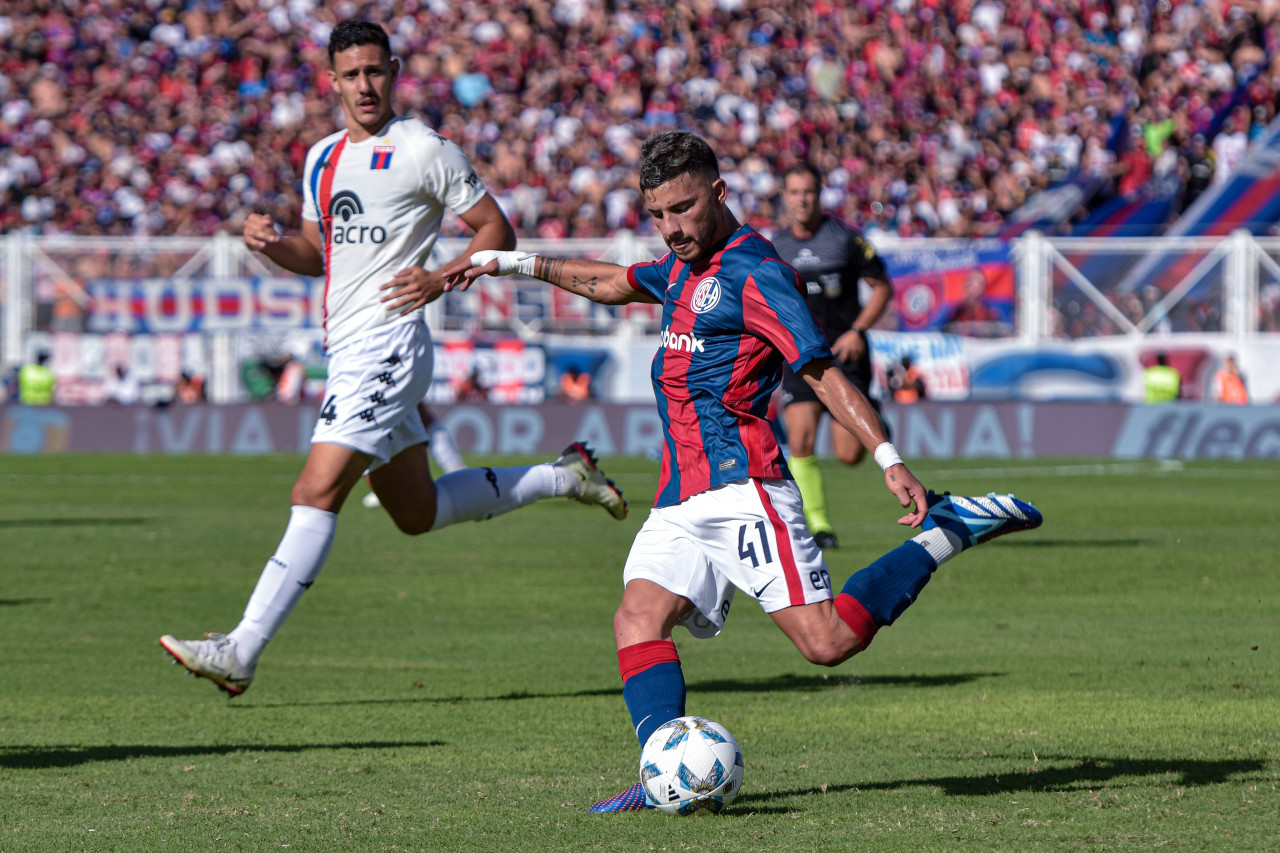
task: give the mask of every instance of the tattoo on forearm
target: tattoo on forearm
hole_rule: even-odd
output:
[[[546,258],[540,257],[537,262],[537,267],[535,271],[536,276],[550,283],[558,285],[561,279],[564,263],[564,259]]]
[[[535,276],[554,285],[561,286],[578,293],[589,296],[594,295],[599,284],[599,279],[595,276],[585,279],[574,276],[568,285],[563,284],[564,269],[566,260],[562,259],[538,257],[535,268]]]

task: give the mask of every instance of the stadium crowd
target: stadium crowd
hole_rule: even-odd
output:
[[[328,32],[339,17],[383,21],[404,64],[398,103],[462,145],[523,236],[605,236],[622,228],[647,230],[635,174],[640,140],[653,131],[683,125],[700,131],[722,155],[736,210],[758,227],[776,219],[781,170],[797,159],[809,158],[829,176],[823,202],[856,226],[908,235],[971,236],[997,234],[1013,212],[1042,190],[1078,175],[1098,177],[1108,194],[1140,192],[1155,177],[1177,175],[1186,188],[1183,203],[1227,176],[1275,113],[1280,86],[1280,0],[862,0],[690,0],[679,5],[655,0],[513,2],[509,0],[341,0],[12,0],[0,16],[0,231],[24,228],[40,233],[205,235],[238,225],[255,209],[297,225],[296,190],[307,146],[340,125],[326,76]]]

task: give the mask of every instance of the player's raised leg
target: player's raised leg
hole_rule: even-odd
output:
[[[437,507],[432,531],[462,521],[489,519],[547,497],[567,497],[578,502],[601,505],[616,519],[626,518],[627,506],[620,489],[598,468],[593,452],[583,443],[574,443],[554,462],[537,465],[499,468],[469,468],[449,474],[436,481]]]
[[[938,566],[967,549],[1002,535],[1038,528],[1044,519],[1036,507],[1011,495],[990,494],[984,497],[960,498],[929,493],[929,511],[918,535],[851,576],[835,598],[834,605],[841,618],[857,635],[861,650],[868,646],[879,628],[892,624],[916,599]]]

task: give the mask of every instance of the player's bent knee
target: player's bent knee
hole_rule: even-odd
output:
[[[835,667],[849,659],[862,649],[855,636],[852,641],[842,640],[835,638],[809,642],[799,647],[801,652],[808,661],[817,665],[829,667]]]
[[[387,510],[393,522],[401,532],[411,536],[417,536],[429,532],[433,527],[435,517],[426,517],[420,512],[398,512]]]
[[[399,530],[404,533],[411,536],[416,536],[424,534],[428,532],[433,528],[431,522],[425,522],[418,518],[406,519],[393,518],[393,520]]]
[[[660,630],[663,621],[661,617],[645,610],[627,607],[625,603],[614,612],[613,626],[616,634],[622,633],[629,634],[638,632],[643,633],[648,633],[655,629]]]
[[[837,457],[843,464],[851,466],[859,464],[865,456],[865,452],[860,445],[857,449],[851,452],[838,452]]]

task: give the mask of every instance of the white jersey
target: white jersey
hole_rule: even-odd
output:
[[[303,219],[319,223],[325,259],[325,318],[326,344],[330,349],[381,326],[408,321],[422,322],[421,311],[404,316],[387,311],[378,288],[403,269],[425,264],[437,239],[446,206],[461,215],[481,200],[486,191],[462,149],[417,119],[397,115],[374,137],[353,143],[345,130],[326,137],[308,151],[305,168]]]

